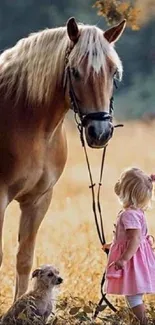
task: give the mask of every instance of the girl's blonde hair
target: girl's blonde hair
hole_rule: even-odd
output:
[[[115,185],[114,189],[116,194],[119,198],[124,208],[132,207],[136,208],[140,208],[144,209],[147,208],[152,197],[152,194],[153,186],[151,178],[147,175],[141,170],[137,168],[131,168],[126,170],[122,173],[120,178]]]

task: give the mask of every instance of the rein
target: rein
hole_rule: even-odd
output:
[[[78,122],[77,117],[75,112],[75,119],[80,136],[81,143],[84,150],[84,152],[86,160],[90,182],[89,188],[91,189],[92,197],[92,208],[94,216],[97,232],[101,245],[103,246],[106,242],[104,231],[102,213],[100,201],[100,191],[102,184],[103,172],[104,168],[107,145],[103,148],[101,164],[99,181],[98,186],[97,195],[97,199],[96,201],[95,188],[96,184],[93,181],[92,173],[88,155],[86,147],[85,142],[83,131],[83,126],[82,124]],[[94,321],[95,320],[101,310],[101,305],[102,307],[103,301],[112,311],[116,312],[117,310],[107,298],[105,293],[103,291],[103,287],[105,280],[105,272],[104,272],[102,277],[100,286],[101,294],[101,298],[96,308],[93,317]],[[105,252],[108,258],[108,256],[109,250],[105,248]],[[97,211],[98,208],[98,213]]]
[[[85,157],[87,165],[90,182],[89,188],[91,189],[92,197],[92,208],[94,215],[95,223],[99,239],[102,246],[106,243],[103,224],[103,220],[101,207],[100,200],[100,190],[102,185],[102,181],[104,168],[107,145],[103,148],[99,180],[97,194],[96,198],[95,192],[95,188],[96,184],[93,181],[92,173],[88,155],[85,142],[84,133],[84,128],[87,124],[87,120],[108,120],[112,123],[113,118],[114,104],[114,99],[115,98],[111,97],[110,102],[109,112],[95,112],[84,115],[80,110],[78,97],[77,98],[73,88],[71,74],[71,70],[68,64],[69,60],[69,56],[73,48],[68,48],[66,52],[65,62],[66,68],[65,72],[64,93],[66,89],[67,81],[69,82],[69,96],[71,105],[71,109],[73,110],[76,123],[80,136],[81,143],[84,150]],[[96,319],[97,316],[102,309],[101,308],[103,301],[112,311],[116,312],[117,310],[111,303],[107,298],[105,293],[103,291],[103,287],[105,280],[105,271],[102,276],[101,285],[101,298],[97,306],[92,319]],[[122,124],[114,125],[114,128],[123,126]],[[106,256],[108,256],[109,250],[105,249]],[[117,89],[116,82],[114,79],[114,84]]]

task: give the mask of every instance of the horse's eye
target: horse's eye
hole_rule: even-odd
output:
[[[80,75],[78,70],[76,68],[72,68],[72,73],[75,79],[78,80],[80,79]]]
[[[52,272],[51,272],[47,274],[49,275],[47,276],[51,277],[55,274]]]
[[[119,80],[119,74],[118,69],[116,69],[113,75],[113,78],[117,80]]]

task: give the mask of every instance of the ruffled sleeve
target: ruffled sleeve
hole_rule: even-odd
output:
[[[122,223],[125,229],[125,230],[130,229],[141,229],[142,227],[141,217],[136,210],[127,210],[123,212],[121,218]]]

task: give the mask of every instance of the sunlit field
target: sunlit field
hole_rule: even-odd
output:
[[[91,192],[88,186],[89,182],[87,169],[83,152],[75,125],[71,125],[66,121],[66,126],[68,142],[68,160],[63,174],[55,187],[52,203],[40,228],[37,239],[35,255],[33,268],[45,263],[55,264],[59,269],[64,279],[64,283],[60,288],[61,297],[79,297],[87,301],[97,302],[100,296],[99,291],[100,279],[106,264],[106,257],[101,248],[97,235],[91,207]],[[105,231],[107,242],[112,240],[113,224],[120,207],[113,190],[114,185],[121,171],[128,166],[137,166],[145,170],[148,174],[155,173],[155,124],[147,124],[135,122],[125,123],[124,128],[116,129],[113,138],[110,142],[108,147],[103,178],[103,185],[101,191],[101,199],[103,214]],[[3,265],[0,274],[0,312],[4,312],[11,304],[14,290],[15,268],[15,259],[17,247],[17,241],[19,214],[20,213],[17,202],[13,202],[8,208],[6,212],[4,231],[4,254]],[[100,163],[102,150],[89,150],[89,154],[95,183],[98,182]],[[147,213],[148,224],[150,233],[155,235],[155,209],[152,207]],[[111,300],[119,305],[118,298],[113,297]],[[149,304],[153,297],[149,298],[146,297],[146,303]]]

